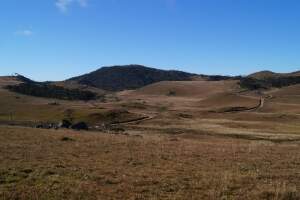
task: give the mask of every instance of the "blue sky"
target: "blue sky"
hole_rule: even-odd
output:
[[[296,0],[1,0],[0,11],[0,75],[8,75],[14,73],[20,73],[36,80],[61,80],[97,69],[102,66],[121,64],[140,64],[165,69],[177,69],[191,72],[209,74],[223,74],[242,75],[261,70],[271,70],[281,72],[300,70],[300,1]]]

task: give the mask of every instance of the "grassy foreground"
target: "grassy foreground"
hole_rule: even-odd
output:
[[[246,140],[214,136],[192,135],[179,136],[163,134],[147,134],[111,135],[102,133],[84,132],[75,132],[68,130],[43,130],[2,126],[0,130],[0,199],[157,199],[300,199],[300,144],[296,142],[274,143],[266,141]]]

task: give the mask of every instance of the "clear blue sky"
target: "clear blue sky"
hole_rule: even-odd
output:
[[[23,74],[36,80],[60,80],[91,71],[103,66],[119,64],[140,64],[165,69],[178,69],[197,73],[214,74],[246,74],[260,70],[271,70],[281,72],[300,70],[300,0],[294,0],[1,0],[0,11],[0,75],[8,75],[15,72]]]

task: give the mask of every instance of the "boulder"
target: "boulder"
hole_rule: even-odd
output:
[[[77,123],[72,125],[71,128],[77,130],[88,130],[88,125],[84,122],[79,122]]]
[[[58,126],[60,128],[70,128],[72,124],[69,120],[64,119],[64,120],[61,121]]]
[[[36,124],[36,128],[45,129],[51,129],[55,127],[55,124],[53,123],[41,123],[37,125]]]

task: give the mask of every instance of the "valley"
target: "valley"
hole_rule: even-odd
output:
[[[68,88],[79,88],[93,92],[102,98],[87,100],[69,100],[32,96],[14,92],[7,89],[6,85],[18,85],[21,81],[16,77],[0,77],[0,196],[4,199],[300,199],[300,85],[296,84],[280,87],[249,89],[241,87],[239,78],[223,78],[223,80],[213,80],[204,76],[189,80],[162,80],[134,89],[130,88],[116,91],[107,91],[95,86],[65,81],[53,84]],[[63,119],[73,124],[84,122],[89,130],[78,130],[59,126]],[[53,127],[42,128],[41,124],[53,124]],[[254,74],[260,78],[265,75]]]

